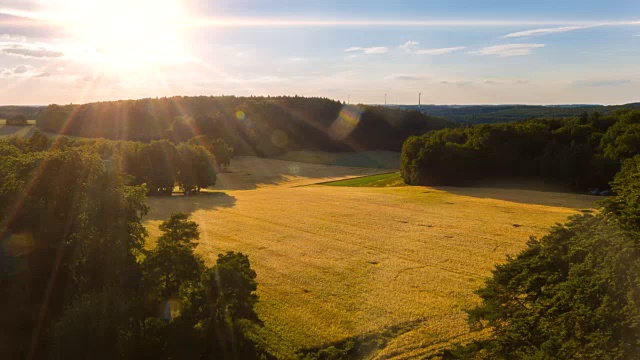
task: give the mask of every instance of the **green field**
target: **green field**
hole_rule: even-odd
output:
[[[406,185],[399,172],[395,172],[391,173],[383,174],[354,178],[345,180],[333,181],[321,184],[328,186],[360,187],[391,187],[404,186]]]

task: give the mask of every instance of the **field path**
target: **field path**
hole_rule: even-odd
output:
[[[541,235],[552,225],[583,209],[592,207],[593,197],[542,192],[523,192],[512,189],[436,189],[423,187],[367,188],[332,187],[313,184],[327,181],[390,172],[388,170],[301,163],[241,156],[232,162],[231,172],[220,174],[214,192],[191,197],[150,198],[151,211],[146,220],[152,238],[158,236],[157,225],[172,212],[184,211],[200,224],[202,235],[197,251],[211,264],[222,251],[235,250],[248,254],[258,276],[260,302],[257,310],[265,325],[264,335],[271,351],[281,358],[293,358],[297,350],[321,345],[417,319],[425,319],[424,323],[394,340],[379,354],[380,358],[423,356],[427,350],[448,339],[463,337],[468,333],[463,310],[478,301],[473,292],[489,274],[494,265],[522,249],[530,235]]]

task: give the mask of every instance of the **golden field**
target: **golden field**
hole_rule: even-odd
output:
[[[371,356],[376,359],[426,357],[451,341],[471,338],[463,310],[474,305],[478,299],[473,293],[489,275],[495,264],[523,249],[530,235],[542,236],[553,223],[563,222],[571,215],[592,207],[595,198],[589,196],[517,189],[398,187],[377,188],[324,186],[317,183],[357,176],[386,173],[390,170],[343,167],[247,157],[233,159],[230,173],[218,174],[218,184],[211,192],[191,197],[149,198],[151,210],[145,221],[152,239],[158,236],[158,224],[173,212],[186,212],[200,225],[201,239],[197,251],[211,264],[221,252],[231,250],[247,253],[258,275],[259,315],[265,324],[264,336],[271,351],[280,358],[294,358],[297,350],[323,345],[396,325],[405,325],[406,331],[389,342],[385,349]]]

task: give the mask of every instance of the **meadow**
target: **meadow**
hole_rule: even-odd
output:
[[[280,359],[296,358],[303,349],[315,349],[366,334],[386,334],[386,344],[382,350],[372,352],[368,357],[378,359],[428,357],[452,342],[484,335],[469,332],[464,311],[478,302],[474,292],[489,275],[494,266],[524,248],[529,236],[541,236],[553,224],[565,221],[569,216],[592,208],[595,199],[591,196],[512,188],[439,188],[399,186],[391,170],[306,163],[249,157],[233,159],[230,172],[218,174],[218,184],[211,191],[191,197],[148,198],[151,211],[144,221],[153,240],[159,235],[158,224],[173,212],[186,212],[200,225],[201,239],[196,251],[211,265],[219,252],[233,250],[247,253],[258,275],[258,313],[265,326],[262,335],[269,350]],[[346,179],[339,187],[319,184]],[[394,186],[370,187],[366,185],[380,182]]]

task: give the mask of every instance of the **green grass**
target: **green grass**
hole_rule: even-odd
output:
[[[404,186],[405,184],[399,172],[361,177],[344,180],[329,182],[322,184],[323,185],[331,186],[354,187],[391,187]]]

